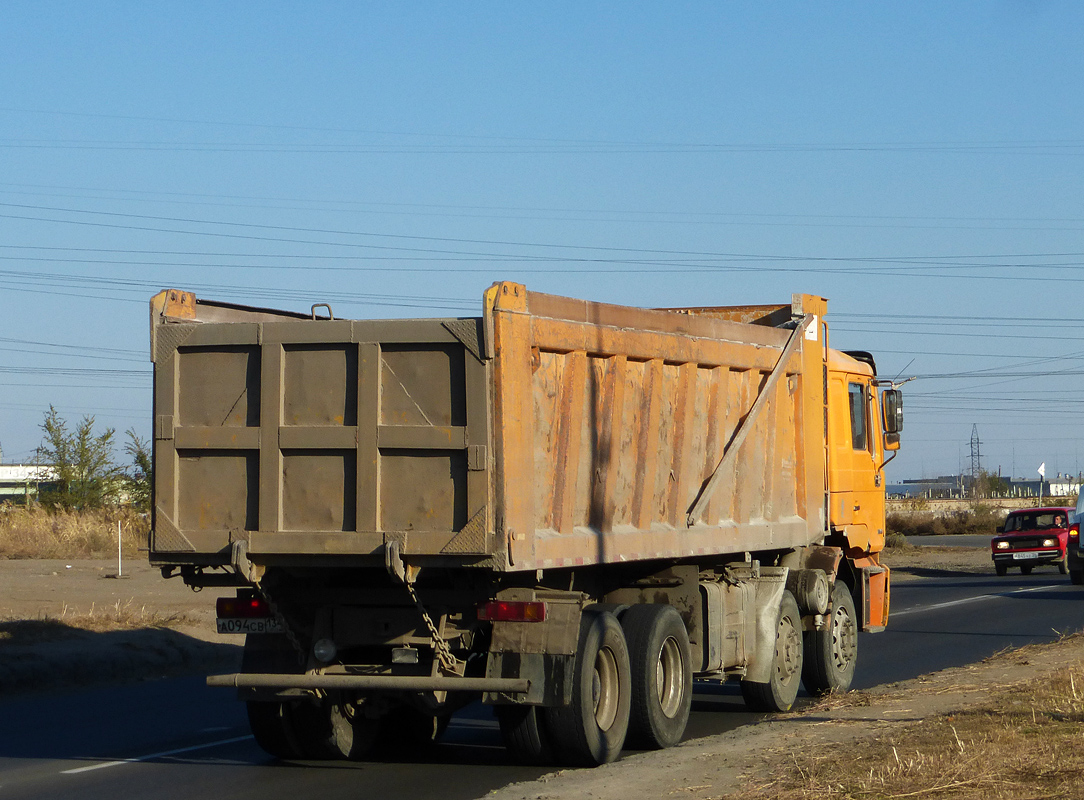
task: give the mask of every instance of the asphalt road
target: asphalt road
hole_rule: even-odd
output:
[[[267,757],[250,738],[241,705],[233,701],[231,691],[208,689],[199,678],[144,683],[136,686],[33,697],[0,703],[0,798],[138,799],[143,798],[256,798],[272,800],[318,797],[324,800],[364,796],[369,800],[398,798],[455,800],[482,797],[490,790],[511,782],[533,779],[547,770],[506,764],[495,724],[484,707],[474,706],[454,720],[443,743],[426,756],[410,761],[280,764]],[[865,688],[976,661],[1011,646],[1052,641],[1062,633],[1084,629],[1084,591],[1052,570],[1025,576],[968,575],[902,582],[893,587],[893,608],[889,631],[860,637],[861,657],[854,687]],[[699,685],[688,733],[690,738],[722,733],[757,718],[745,711],[736,686]]]

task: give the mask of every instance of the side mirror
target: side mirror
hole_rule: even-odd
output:
[[[886,434],[894,434],[898,436],[903,431],[903,403],[902,392],[897,389],[887,389],[882,392],[882,402],[884,430]]]

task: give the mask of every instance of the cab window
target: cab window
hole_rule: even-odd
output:
[[[851,382],[848,386],[852,442],[852,449],[857,450],[868,450],[868,442],[866,416],[865,387],[861,384]]]

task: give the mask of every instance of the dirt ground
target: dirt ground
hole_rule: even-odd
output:
[[[215,590],[194,593],[178,578],[166,580],[143,560],[122,561],[119,572],[116,560],[0,560],[0,698],[56,688],[145,680],[186,673],[233,671],[239,663],[242,636],[221,636],[215,632]]]
[[[508,786],[487,795],[488,800],[625,800],[632,795],[645,800],[681,798],[700,800],[740,796],[751,787],[763,786],[787,759],[786,754],[800,737],[803,749],[883,735],[927,717],[950,712],[984,701],[994,689],[1084,663],[1084,637],[1075,637],[1044,649],[1041,657],[1007,653],[978,664],[835,699],[802,712],[776,716],[722,735],[697,739],[662,752],[634,754],[595,770],[561,770],[532,782]],[[215,591],[193,593],[177,579],[167,581],[142,561],[123,565],[124,577],[118,578],[115,561],[0,561],[0,620],[64,620],[65,616],[121,608],[182,619],[169,623],[175,628],[94,633],[67,632],[56,640],[19,642],[17,636],[3,637],[0,622],[0,687],[7,691],[36,688],[33,683],[22,683],[19,663],[30,666],[30,673],[52,677],[38,688],[87,680],[121,680],[187,671],[235,669],[241,637],[218,636],[213,629]],[[887,552],[884,559],[893,569],[893,580],[902,581],[940,574],[993,572],[987,549],[915,547]],[[98,667],[67,674],[56,667],[59,661],[91,662],[102,652],[113,653]]]
[[[238,637],[220,636],[214,632],[215,600],[218,595],[230,595],[234,591],[208,589],[197,593],[185,586],[179,577],[163,579],[159,571],[142,560],[125,561],[118,565],[116,560],[0,560],[0,619],[36,619],[47,617],[63,620],[65,616],[124,610],[137,613],[142,610],[165,617],[182,615],[184,624],[178,626],[192,635],[210,642],[235,642]],[[921,576],[959,572],[993,572],[988,550],[976,548],[912,547],[905,550],[886,550],[883,559],[893,570],[892,580],[908,580]]]
[[[187,629],[193,634],[211,641],[219,640],[214,628],[216,591],[210,589],[197,593],[185,586],[179,577],[163,579],[159,570],[151,567],[145,560],[123,561],[119,567],[116,560],[27,560],[0,560],[0,619],[33,619],[48,617],[63,620],[65,616],[105,613],[122,609],[137,612],[143,609],[164,617],[182,615]],[[221,594],[232,594],[234,590],[222,590]]]

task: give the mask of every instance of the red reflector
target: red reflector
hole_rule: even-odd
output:
[[[225,619],[232,618],[262,618],[271,616],[270,608],[262,598],[256,597],[219,597],[216,603],[216,609],[217,617]]]
[[[491,601],[478,608],[478,619],[485,621],[505,621],[540,622],[546,619],[546,603],[541,601]]]

